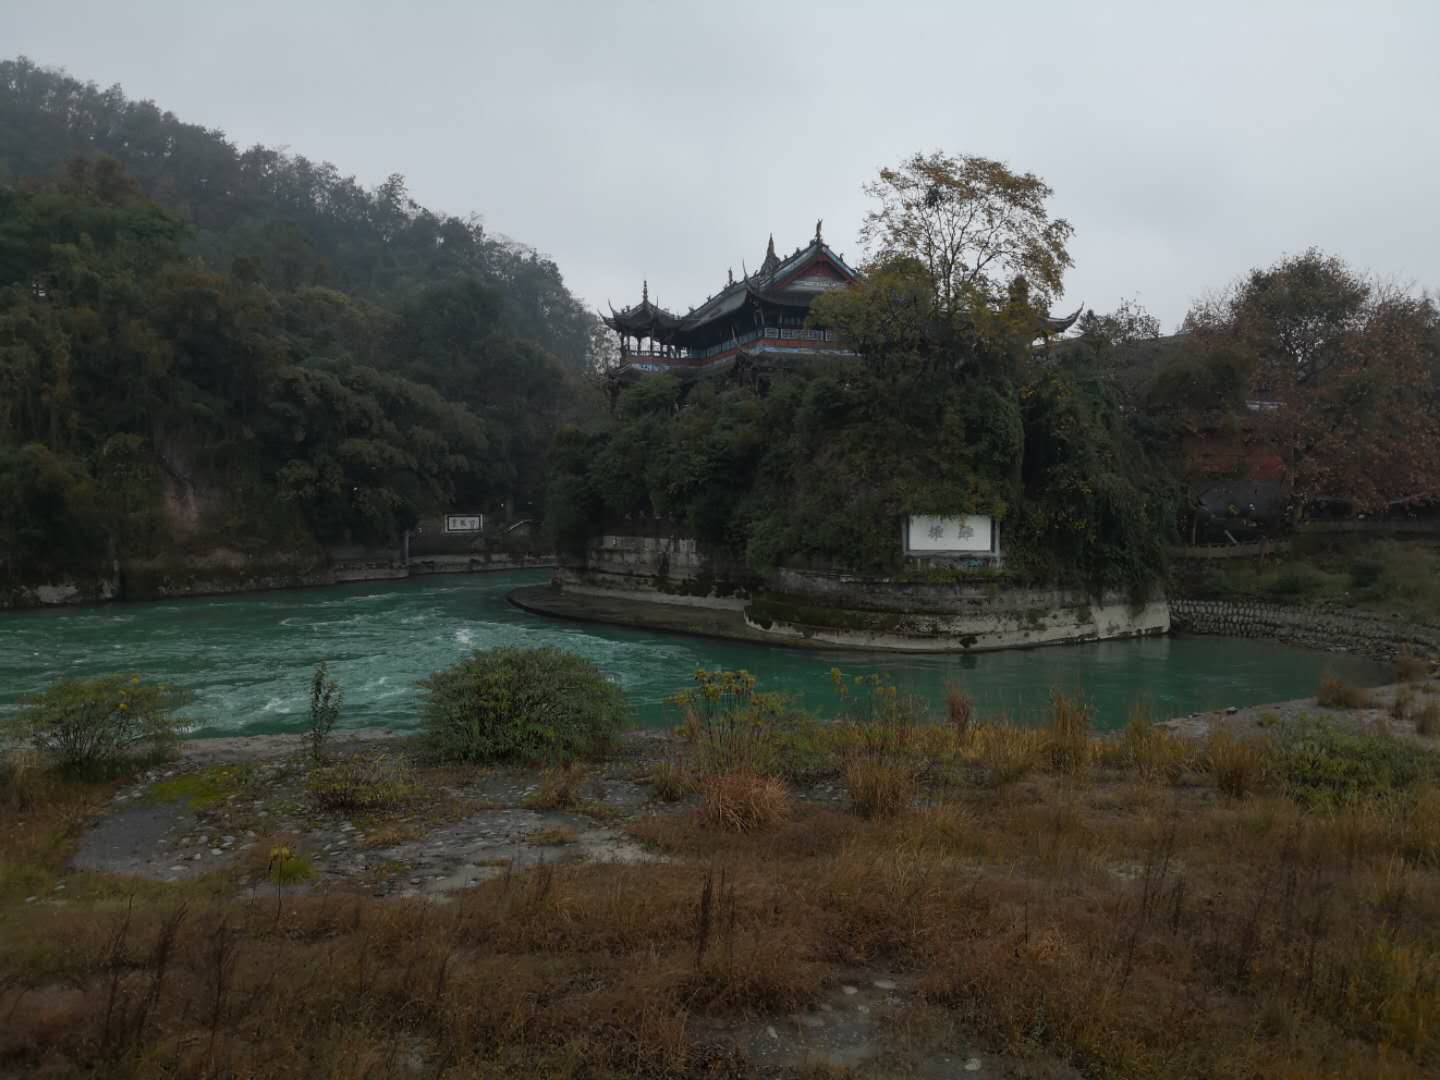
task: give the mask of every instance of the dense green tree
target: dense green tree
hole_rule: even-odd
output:
[[[221,533],[227,543],[391,542],[422,513],[455,506],[537,512],[544,499],[544,458],[557,426],[600,404],[585,384],[598,321],[569,293],[555,265],[525,246],[488,234],[478,221],[437,214],[415,203],[398,173],[370,191],[329,165],[261,146],[240,151],[224,135],[22,59],[0,63],[0,476],[10,497],[0,509],[0,558],[7,576],[31,577],[153,555]]]
[[[392,323],[337,293],[316,289],[278,295],[264,284],[211,272],[184,254],[185,225],[141,195],[113,161],[77,162],[54,184],[0,191],[0,426],[0,559],[9,578],[106,569],[113,560],[156,555],[175,539],[165,523],[166,488],[224,490],[227,520],[189,523],[198,528],[232,526],[238,509],[244,536],[297,528],[314,540],[392,541],[428,509],[496,500],[509,493],[510,462],[493,452],[486,422],[431,387],[361,362],[369,337]]]
[[[822,564],[887,574],[902,570],[900,527],[905,515],[984,513],[1000,519],[1010,568],[1028,580],[1145,592],[1163,572],[1165,543],[1171,534],[1176,501],[1165,472],[1132,436],[1103,383],[1089,367],[1073,370],[1037,363],[1029,349],[1034,314],[1026,303],[979,323],[968,313],[949,316],[937,309],[924,266],[889,263],[859,287],[821,305],[826,324],[853,327],[861,357],[770,376],[758,384],[726,380],[683,387],[668,375],[642,381],[620,394],[614,420],[606,430],[566,432],[552,461],[552,490],[591,510],[592,519],[565,518],[565,546],[580,548],[587,533],[625,519],[658,518],[709,542],[727,545],[761,573],[781,565]]]
[[[185,244],[212,269],[284,291],[319,285],[387,304],[402,301],[413,292],[454,277],[477,278],[494,291],[497,302],[492,314],[502,332],[532,340],[568,370],[583,371],[590,367],[592,339],[598,321],[566,288],[556,264],[527,246],[488,234],[479,221],[437,213],[415,203],[398,173],[369,191],[331,165],[260,145],[241,151],[220,132],[184,122],[150,102],[129,100],[119,87],[103,89],[22,58],[0,62],[0,178],[49,177],[75,157],[115,157],[143,193],[191,225]]]

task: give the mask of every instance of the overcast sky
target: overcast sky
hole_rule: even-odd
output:
[[[593,305],[632,303],[648,276],[652,298],[682,311],[720,288],[728,268],[758,265],[771,230],[782,254],[808,240],[821,217],[828,242],[855,261],[866,200],[860,186],[880,168],[922,148],[985,155],[1045,178],[1055,190],[1051,210],[1076,228],[1064,303],[1105,311],[1134,296],[1172,328],[1194,298],[1254,266],[1317,244],[1363,268],[1429,289],[1440,287],[1440,10],[1438,0],[1301,0],[988,3],[830,0],[825,3],[417,0],[254,0],[224,5],[183,0],[0,0],[0,55],[20,55],[156,102],[186,120],[222,129],[240,146],[261,142],[334,163],[369,186],[402,171],[419,202],[451,213],[479,212],[490,229],[531,244],[556,259],[572,289]]]

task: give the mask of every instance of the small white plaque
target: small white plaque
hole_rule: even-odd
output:
[[[483,531],[483,515],[452,515],[445,516],[444,532],[449,533],[474,533]]]
[[[993,520],[989,515],[968,515],[949,517],[917,515],[908,517],[906,527],[906,550],[917,553],[998,553]]]

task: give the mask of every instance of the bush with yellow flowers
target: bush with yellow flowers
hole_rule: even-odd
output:
[[[10,741],[28,743],[66,774],[90,777],[114,774],[145,752],[159,757],[170,751],[187,725],[176,713],[190,698],[186,692],[164,683],[142,681],[137,675],[108,675],[96,677],[63,679],[25,701],[16,714],[0,721]]]

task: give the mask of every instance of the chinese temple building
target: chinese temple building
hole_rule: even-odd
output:
[[[724,289],[681,316],[652,303],[646,281],[640,302],[602,319],[619,336],[621,364],[613,374],[621,379],[666,372],[689,378],[727,371],[741,362],[771,366],[825,356],[846,357],[854,355],[833,331],[805,327],[810,306],[818,296],[856,281],[857,273],[824,242],[819,221],[812,242],[783,258],[777,255],[772,235],[763,261],[754,273],[744,272],[738,281],[732,273]],[[1083,306],[1068,316],[1043,318],[1035,336],[1048,339],[1070,328],[1082,312]]]
[[[805,328],[809,308],[815,297],[856,280],[856,272],[823,241],[819,222],[812,242],[783,258],[777,255],[772,235],[763,261],[756,271],[735,279],[733,273],[723,290],[683,315],[673,314],[650,301],[647,281],[640,302],[603,319],[620,337],[621,375],[669,372],[685,377],[718,372],[732,367],[741,355],[756,360],[801,359],[821,354],[851,355],[830,331]]]

